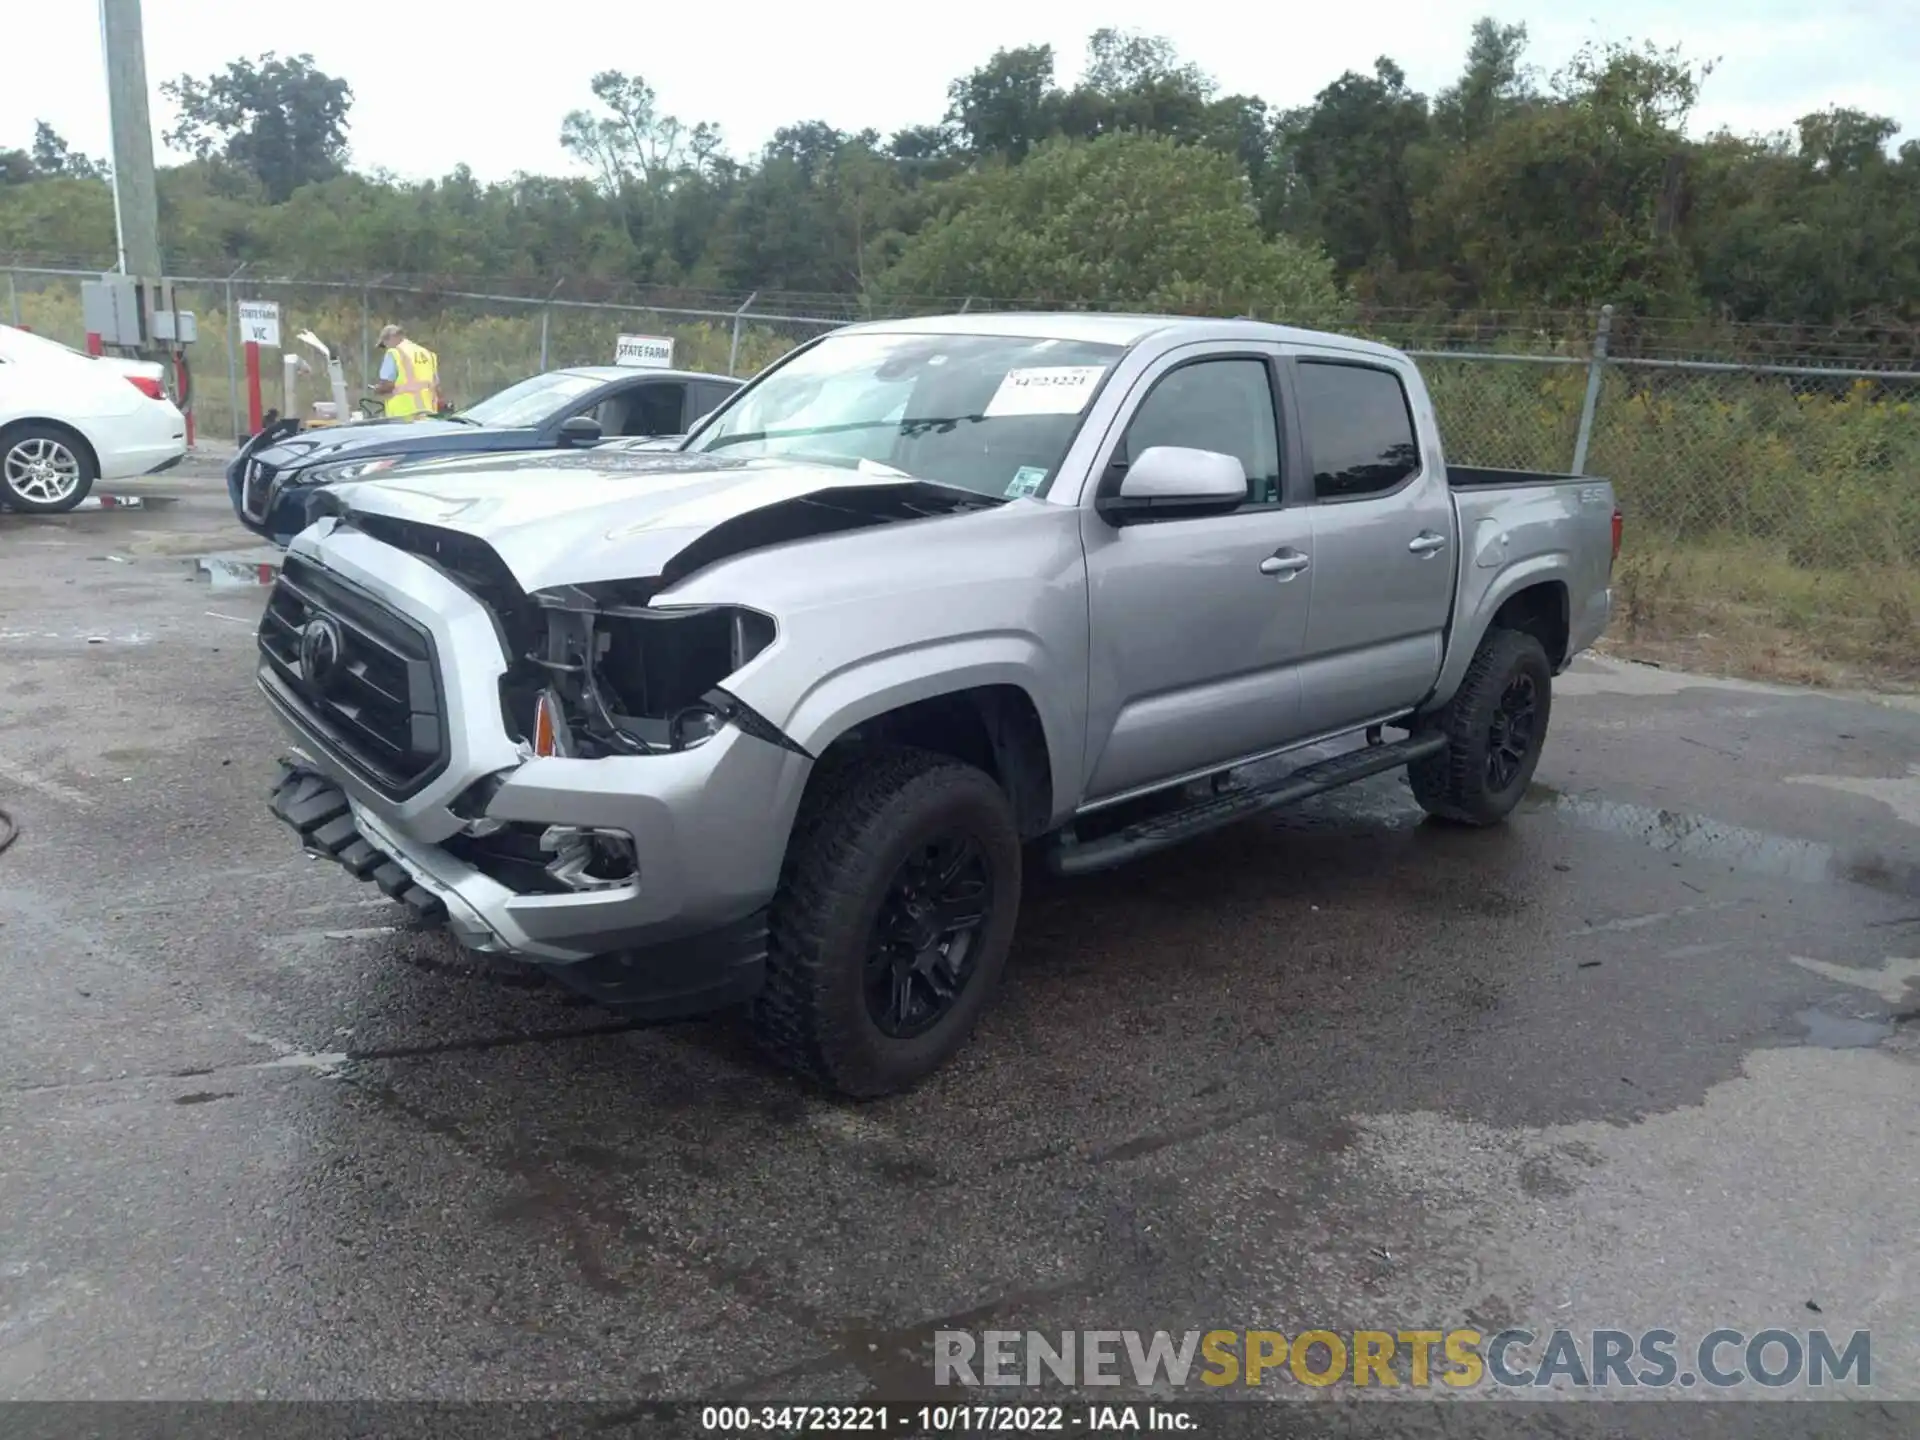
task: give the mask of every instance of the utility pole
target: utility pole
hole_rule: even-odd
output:
[[[157,207],[157,197],[140,0],[99,0],[112,136],[112,176],[118,237],[118,269],[125,275],[153,283],[162,277]]]

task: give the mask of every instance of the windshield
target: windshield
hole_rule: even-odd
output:
[[[746,458],[774,457],[889,470],[995,497],[1014,498],[1039,492],[1059,467],[1093,391],[1125,350],[1121,346],[1029,337],[861,333],[828,338],[765,377],[688,444],[689,452],[724,452]]]
[[[556,372],[535,376],[517,383],[460,412],[458,417],[486,426],[521,428],[537,426],[602,384],[599,379],[565,372]]]

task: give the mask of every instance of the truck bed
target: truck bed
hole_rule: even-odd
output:
[[[1600,477],[1515,470],[1448,466],[1461,544],[1453,615],[1486,618],[1514,586],[1547,569],[1556,570],[1565,590],[1570,644],[1565,658],[1592,644],[1606,628],[1610,614],[1614,497],[1610,483]],[[1456,683],[1478,638],[1474,635],[1465,646],[1449,644],[1442,683]]]
[[[1449,485],[1456,489],[1510,487],[1581,482],[1598,483],[1595,477],[1567,473],[1465,466],[1448,463],[1447,470]]]

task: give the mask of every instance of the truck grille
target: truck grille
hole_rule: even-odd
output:
[[[425,629],[339,577],[297,556],[288,555],[265,609],[259,633],[264,679],[277,697],[319,741],[393,799],[406,799],[438,775],[447,763],[446,735],[432,639]]]

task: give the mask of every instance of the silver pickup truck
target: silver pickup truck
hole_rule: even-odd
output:
[[[258,686],[296,742],[270,804],[304,841],[477,950],[531,962],[600,1003],[655,1018],[746,1004],[760,1042],[780,1061],[853,1097],[910,1087],[961,1046],[997,987],[1014,933],[1028,852],[1070,875],[1109,866],[1331,788],[1404,766],[1420,806],[1452,823],[1498,823],[1521,800],[1542,750],[1554,677],[1605,631],[1621,521],[1609,484],[1585,477],[1449,468],[1427,390],[1409,357],[1376,344],[1247,321],[1080,315],[993,315],[876,322],[825,335],[770,367],[669,450],[552,452],[424,461],[326,492],[317,519],[292,542],[259,628]]]

